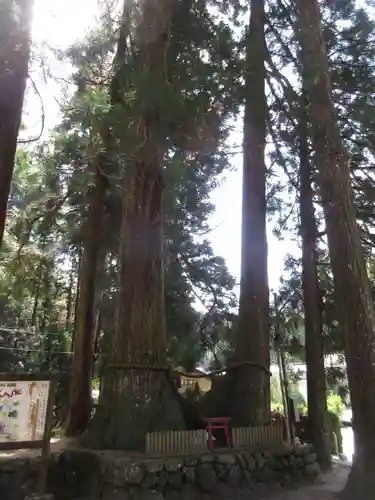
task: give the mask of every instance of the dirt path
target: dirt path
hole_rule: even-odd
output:
[[[307,486],[301,489],[278,492],[271,495],[261,497],[262,499],[266,500],[332,500],[336,498],[336,494],[342,490],[346,482],[350,469],[350,465],[342,463],[335,463],[331,472],[323,476],[318,482],[313,485]]]

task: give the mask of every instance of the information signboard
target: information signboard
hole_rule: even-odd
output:
[[[48,375],[42,375],[7,373],[9,374],[0,374],[0,450],[33,449],[41,449],[41,464],[40,477],[38,483],[38,493],[44,493],[45,487],[50,446],[56,377]]]
[[[0,443],[9,442],[36,441],[42,441],[44,434],[49,393],[50,381],[0,381]]]

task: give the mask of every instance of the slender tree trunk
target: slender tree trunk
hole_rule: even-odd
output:
[[[307,110],[303,102],[301,108],[302,112],[299,135],[300,145],[300,217],[302,245],[302,275],[304,302],[305,330],[305,340],[307,375],[308,409],[308,416],[309,434],[315,449],[321,467],[326,470],[331,467],[331,457],[330,436],[328,427],[327,414],[325,375],[322,328],[322,318],[321,297],[318,279],[316,250],[317,246],[317,227],[313,202],[313,195],[310,163],[307,136],[308,132],[305,113]]]
[[[70,387],[68,423],[66,431],[66,435],[76,435],[82,433],[86,428],[89,422],[91,414],[91,382],[95,331],[94,322],[95,287],[98,256],[101,238],[104,209],[104,198],[108,183],[107,179],[96,169],[94,185],[90,193],[89,209],[84,232],[83,251],[79,283],[80,288],[74,339],[72,374]]]
[[[71,347],[72,352],[74,348],[75,334],[77,324],[78,312],[79,300],[80,280],[82,264],[82,246],[80,245],[77,250],[77,264],[76,271],[77,281],[75,298],[74,305],[73,331],[72,335],[71,346]]]
[[[355,434],[356,450],[354,463],[344,495],[346,499],[358,498],[365,500],[374,498],[375,476],[373,472],[375,465],[375,399],[373,394],[375,385],[375,312],[363,254],[353,201],[353,194],[350,181],[348,157],[344,148],[337,125],[332,99],[332,94],[327,55],[322,30],[322,23],[317,0],[297,0],[299,31],[302,50],[302,62],[307,75],[306,86],[312,129],[313,142],[319,174],[319,184],[325,215],[329,247],[340,325],[344,334],[346,343],[346,358],[353,413],[353,425]]]
[[[164,147],[158,143],[156,132],[159,126],[159,109],[149,109],[138,121],[137,133],[140,146],[133,161],[128,165],[124,186],[120,251],[120,288],[116,330],[112,340],[110,359],[111,365],[145,365],[151,368],[146,370],[113,368],[105,374],[102,393],[91,431],[91,445],[107,448],[144,449],[146,432],[167,429],[178,429],[184,426],[182,413],[173,391],[168,373],[154,369],[167,367],[164,300],[163,261],[163,193],[164,187],[162,161]],[[170,18],[175,0],[160,0],[145,4],[142,14],[142,21],[137,30],[137,41],[139,49],[139,71],[153,79],[157,85],[165,85],[165,53],[168,47]]]
[[[100,310],[97,310],[95,318],[95,328],[94,345],[93,358],[93,362],[94,366],[97,360],[99,355],[100,343],[101,323],[101,317]]]
[[[40,294],[42,269],[41,264],[39,264],[35,283],[34,284],[34,301],[32,314],[31,321],[31,326],[36,326],[38,310]]]
[[[34,289],[34,298],[32,314],[31,321],[31,326],[36,326],[37,314],[38,313],[39,297],[40,286],[38,285],[36,285]]]
[[[236,347],[236,361],[254,361],[269,368],[269,297],[267,263],[266,208],[265,128],[266,118],[265,83],[265,67],[264,0],[252,0],[247,51],[247,66],[245,75],[246,93],[244,124],[243,186],[242,217],[242,246],[238,341]],[[270,402],[270,392],[269,379],[265,372],[245,365],[239,370],[232,410],[235,423],[243,425],[267,422],[269,418]]]
[[[69,276],[69,280],[67,297],[66,308],[66,320],[65,324],[66,330],[70,330],[71,324],[72,314],[73,296],[74,276],[75,266],[74,262],[72,262],[70,271]]]
[[[0,34],[0,180],[0,247],[2,243],[6,217],[7,206],[14,167],[14,162],[21,119],[24,96],[28,74],[28,67],[30,52],[30,32],[33,0],[14,0],[12,1],[2,1],[0,5],[0,14],[2,30]]]
[[[44,298],[42,304],[42,316],[40,326],[42,333],[45,334],[46,328],[50,321],[51,303],[51,299],[50,295],[51,291],[50,274],[48,267],[45,267],[44,271],[43,282],[43,292]]]

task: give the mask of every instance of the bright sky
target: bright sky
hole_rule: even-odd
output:
[[[97,0],[64,0],[64,2],[56,2],[52,0],[34,0],[33,42],[37,45],[46,44],[55,49],[62,49],[67,47],[84,36],[85,32],[94,20],[97,12]],[[213,201],[216,207],[216,212],[212,218],[211,226],[215,229],[209,235],[216,254],[225,258],[228,268],[239,282],[240,275],[241,233],[241,210],[242,154],[233,157],[233,163],[238,171],[226,173],[221,186],[213,194]],[[269,279],[271,288],[276,289],[283,269],[283,262],[287,253],[297,253],[296,245],[286,235],[283,241],[277,240],[271,233],[271,228],[269,228],[268,244],[269,248]],[[39,68],[35,67],[32,73],[43,100],[46,130],[57,124],[59,108],[56,100],[61,95],[59,85],[49,77],[46,84],[40,76],[41,72]],[[40,128],[41,119],[39,98],[33,92],[28,90],[25,119],[28,127],[27,136],[37,135]],[[63,77],[66,70],[69,75],[69,69],[64,69],[55,62],[51,70],[54,77]],[[236,137],[236,144],[242,139]]]

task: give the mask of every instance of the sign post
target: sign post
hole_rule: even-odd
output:
[[[47,476],[54,403],[56,384],[56,378],[50,375],[37,375],[22,373],[0,374],[0,450],[37,449],[41,449],[41,462],[37,488],[38,494],[43,495],[46,491]]]

